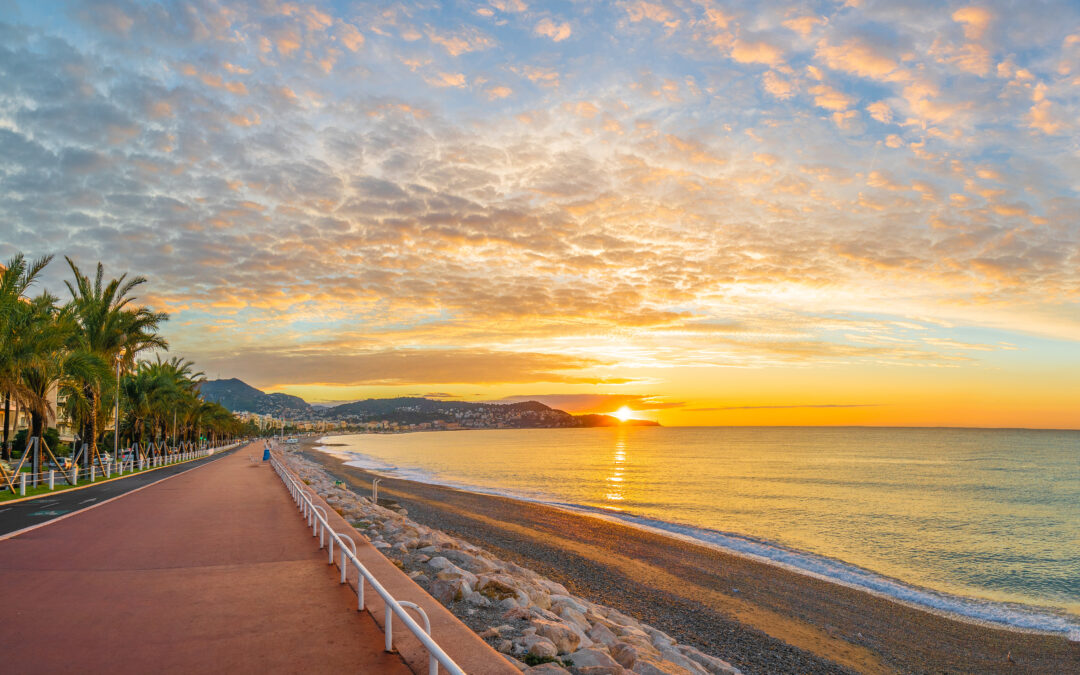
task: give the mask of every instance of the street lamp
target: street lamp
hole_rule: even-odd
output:
[[[117,462],[121,473],[123,470],[122,464],[119,463],[118,445],[119,429],[119,408],[120,386],[120,364],[127,350],[122,347],[118,352],[115,359],[116,377],[116,394],[114,416],[114,448],[113,461]]]

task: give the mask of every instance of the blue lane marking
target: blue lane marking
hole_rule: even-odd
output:
[[[68,513],[68,511],[64,510],[44,510],[31,513],[30,516],[56,516]]]

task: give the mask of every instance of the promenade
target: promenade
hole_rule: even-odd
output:
[[[383,652],[383,633],[367,612],[356,612],[354,591],[337,583],[338,570],[326,564],[325,552],[319,550],[280,480],[266,463],[248,461],[257,448],[251,446],[112,501],[0,542],[0,594],[4,608],[0,671],[21,673],[236,672],[242,673],[341,672],[409,673],[398,655]]]

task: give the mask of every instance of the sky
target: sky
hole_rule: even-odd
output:
[[[0,1],[0,256],[57,254],[43,285],[60,293],[69,254],[79,265],[148,276],[140,301],[169,313],[167,340],[207,374],[324,402],[410,394],[483,401],[539,399],[572,412],[608,412],[624,406],[666,425],[831,424],[1080,428],[1080,5],[1074,2],[713,2],[709,0],[544,3],[521,0],[440,3]]]

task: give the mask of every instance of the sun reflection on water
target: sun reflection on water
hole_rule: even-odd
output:
[[[613,461],[610,475],[606,477],[607,489],[605,496],[607,500],[616,502],[625,500],[624,489],[624,472],[627,459],[625,434],[620,433],[616,440]],[[614,506],[609,506],[610,509],[621,510]]]

